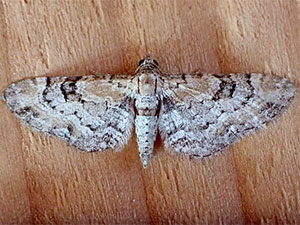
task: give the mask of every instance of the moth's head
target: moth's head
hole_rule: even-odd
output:
[[[153,70],[158,69],[158,63],[155,59],[151,58],[150,54],[147,55],[147,56],[139,61],[139,65],[137,71]]]

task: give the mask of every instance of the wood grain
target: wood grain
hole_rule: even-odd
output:
[[[0,102],[1,115],[0,120],[0,224],[92,223],[163,224],[195,223],[204,224],[300,224],[300,218],[300,102],[298,98],[292,107],[277,122],[270,125],[268,129],[246,138],[226,151],[210,160],[194,160],[165,151],[159,139],[156,144],[155,152],[148,169],[143,169],[138,156],[135,135],[122,153],[109,152],[88,154],[79,152],[56,138],[44,138],[42,134],[32,132],[29,128],[22,125],[7,109],[4,102]],[[76,0],[72,1],[54,0],[2,0],[0,6],[0,65],[1,69],[0,84],[1,91],[11,82],[34,76],[80,75],[94,73],[133,73],[139,60],[149,52],[158,60],[163,71],[176,73],[200,70],[204,72],[248,72],[273,73],[289,78],[299,86],[300,82],[300,21],[300,3],[296,0],[176,0],[172,1],[158,0],[102,0]]]

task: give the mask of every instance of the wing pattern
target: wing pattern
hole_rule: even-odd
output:
[[[236,141],[243,136],[247,135],[256,130],[264,127],[269,121],[273,120],[282,113],[285,108],[291,103],[296,91],[296,87],[288,80],[280,77],[258,74],[230,74],[226,75],[202,74],[193,75],[171,75],[162,77],[162,101],[159,119],[159,130],[166,146],[174,151],[196,156],[203,157],[208,156],[225,148]]]
[[[12,84],[5,90],[3,95],[8,106],[19,118],[32,127],[49,135],[55,135],[81,150],[88,151],[100,151],[108,149],[121,149],[128,141],[131,136],[134,118],[132,81],[126,76],[120,75],[112,77],[111,75],[101,75],[97,76],[59,77],[50,78],[45,77],[28,79]]]

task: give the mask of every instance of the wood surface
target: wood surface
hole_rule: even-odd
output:
[[[42,134],[33,132],[10,113],[1,99],[0,106],[0,224],[96,224],[248,224],[300,224],[300,99],[298,98],[287,112],[267,129],[245,138],[219,155],[209,160],[196,160],[165,151],[161,140],[156,141],[155,152],[147,169],[143,169],[139,159],[135,134],[122,152],[84,153],[78,151],[57,138],[45,138]],[[98,73],[133,73],[139,60],[149,52],[158,60],[163,71],[174,73],[196,71],[219,73],[238,72],[253,72],[277,74],[290,79],[300,87],[300,2],[296,0],[121,0],[64,0],[2,0],[0,6],[0,72],[0,91],[12,82],[29,77],[44,76],[80,75]]]

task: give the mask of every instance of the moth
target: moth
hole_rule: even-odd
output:
[[[160,71],[157,61],[148,54],[139,64],[134,75],[94,75],[67,77],[40,77],[28,79],[13,83],[4,90],[3,97],[9,109],[20,119],[31,127],[48,135],[54,135],[58,137],[79,149],[87,152],[109,150],[107,149],[121,150],[127,143],[132,135],[134,125],[137,137],[138,149],[143,167],[147,167],[150,158],[152,154],[158,130],[163,140],[165,147],[172,151],[203,158],[221,151],[238,140],[243,136],[265,127],[267,123],[278,117],[291,103],[296,93],[296,86],[287,79],[276,76],[250,73],[232,74],[209,74],[205,73],[183,74],[166,74]]]

